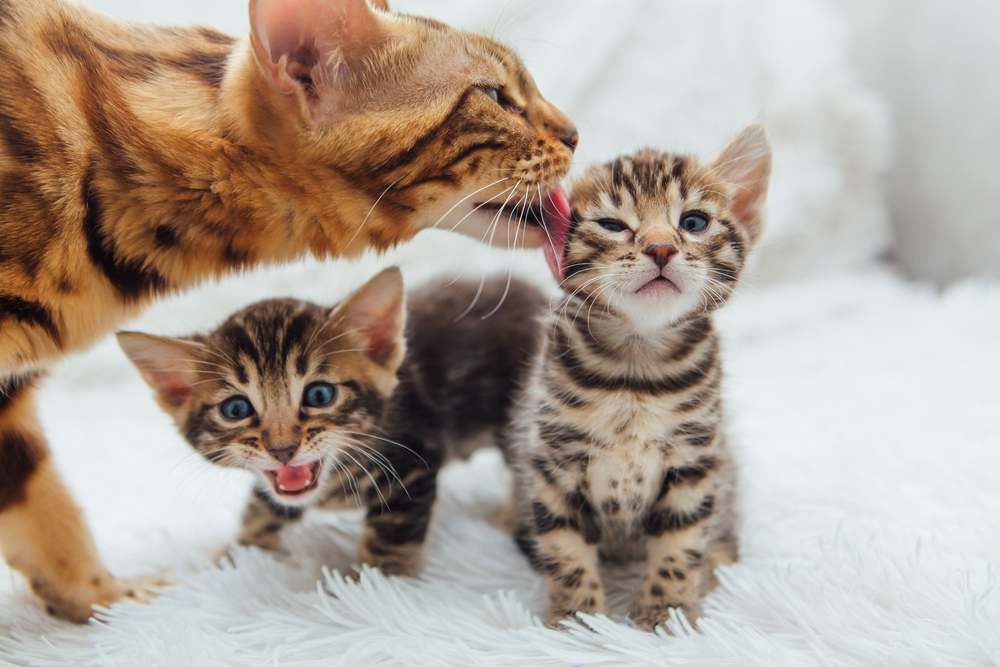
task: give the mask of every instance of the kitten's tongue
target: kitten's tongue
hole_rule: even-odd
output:
[[[564,269],[563,262],[565,251],[565,243],[568,229],[571,221],[572,213],[565,191],[560,187],[550,192],[544,203],[543,208],[545,227],[548,233],[544,246],[544,253],[551,272],[560,284],[564,278]]]
[[[285,466],[276,471],[275,476],[277,482],[280,490],[293,493],[301,491],[308,487],[312,481],[312,470],[310,465],[303,466]]]

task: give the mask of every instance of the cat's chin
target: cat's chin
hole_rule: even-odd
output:
[[[492,246],[508,249],[531,249],[555,246],[562,247],[571,214],[567,195],[561,187],[556,187],[526,205],[523,201],[507,202],[501,200],[471,201],[466,212],[458,216],[458,222],[450,228]]]

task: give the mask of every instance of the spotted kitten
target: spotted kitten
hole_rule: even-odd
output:
[[[526,285],[514,281],[500,310],[486,318],[507,291],[505,280],[488,283],[476,301],[479,284],[433,285],[416,292],[405,310],[402,279],[397,269],[379,275],[334,309],[292,300],[267,301],[242,309],[209,335],[170,339],[135,333],[119,333],[120,343],[191,445],[212,463],[254,471],[258,481],[245,512],[238,542],[268,549],[280,548],[280,531],[310,508],[367,507],[366,526],[359,545],[359,560],[393,575],[419,572],[421,550],[436,493],[436,474],[449,457],[468,455],[470,441],[486,443],[509,422],[516,380],[542,343],[536,315],[544,309],[544,297]],[[478,304],[460,318],[473,300]]]
[[[606,603],[599,568],[602,563],[645,560],[645,575],[631,612],[634,622],[649,629],[668,619],[670,608],[681,609],[693,623],[698,617],[701,599],[714,584],[714,567],[737,560],[735,468],[723,430],[720,353],[711,315],[728,299],[744,267],[747,254],[760,234],[771,166],[771,150],[764,130],[756,125],[744,131],[714,162],[646,150],[590,170],[576,186],[571,198],[573,218],[557,242],[566,254],[550,258],[567,294],[547,325],[546,341],[518,407],[514,437],[518,489],[519,543],[548,582],[550,624],[576,612],[605,613]]]

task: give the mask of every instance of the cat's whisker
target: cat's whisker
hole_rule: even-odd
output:
[[[378,205],[390,190],[401,182],[407,176],[405,175],[398,178],[387,186],[375,201],[360,224],[351,238],[347,243],[345,247],[350,248],[373,214]]]
[[[416,458],[429,470],[430,468],[428,463],[421,455],[411,448],[397,441],[370,433],[351,431],[342,431],[342,433],[349,435],[373,438],[384,443],[396,446],[411,454]]]
[[[351,453],[348,448],[341,447],[339,453],[348,458],[367,476],[371,483],[374,490],[383,506],[386,510],[390,509],[387,497],[386,499],[379,485],[367,467],[357,460]]]
[[[506,281],[504,290],[500,299],[496,306],[489,312],[480,318],[486,320],[494,316],[502,307],[509,295],[513,279],[513,270],[508,268]],[[529,195],[529,191],[526,190],[524,197],[522,198],[521,209],[521,217],[515,229],[514,242],[514,246],[516,247],[517,242],[523,220],[527,210],[526,206]],[[509,234],[509,225],[508,227],[508,236]]]
[[[464,203],[478,194],[484,191],[501,184],[513,178],[508,176],[497,180],[476,190],[460,199],[439,218],[430,228],[436,229],[443,221]],[[455,227],[451,229],[454,231]]]
[[[381,460],[375,456],[378,452],[368,446],[356,441],[347,441],[345,445],[353,450],[351,451],[357,451],[371,461],[374,465],[380,469],[389,481],[395,480],[400,486],[406,496],[411,497],[407,487],[393,465],[383,456]]]
[[[470,217],[496,200],[515,189],[517,186],[511,186],[510,188],[506,189],[481,203],[466,214],[456,223],[448,231],[454,232],[460,226]]]

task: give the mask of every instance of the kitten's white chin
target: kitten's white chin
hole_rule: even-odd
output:
[[[697,291],[690,288],[681,290],[674,284],[648,283],[636,292],[621,294],[613,303],[616,309],[629,320],[636,333],[646,336],[653,336],[697,310],[700,304],[700,299]]]

